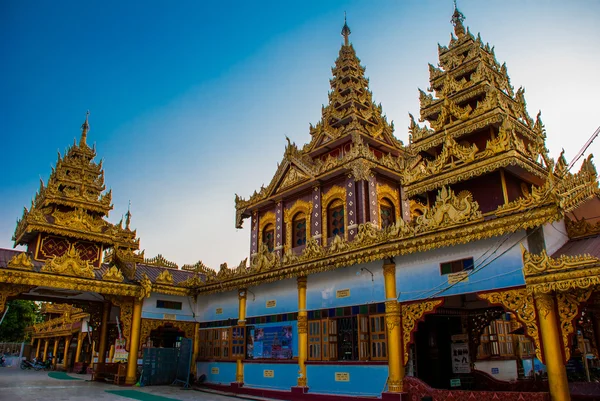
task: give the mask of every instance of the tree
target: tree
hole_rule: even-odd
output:
[[[14,300],[7,303],[9,309],[0,327],[0,342],[18,342],[27,340],[28,334],[25,333],[26,328],[41,321],[41,317],[38,306],[34,301]]]

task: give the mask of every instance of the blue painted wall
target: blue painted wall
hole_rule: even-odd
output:
[[[237,291],[232,291],[230,292],[202,295],[198,296],[197,305],[197,316],[199,317],[199,321],[204,322],[216,321],[230,319],[238,319],[238,308],[239,304]],[[218,314],[216,313],[218,308],[222,308],[222,313]]]
[[[388,375],[388,366],[384,365],[307,365],[307,375],[308,385],[311,393],[348,394],[370,396],[380,396],[383,391]],[[335,376],[336,372],[344,372],[349,373],[350,378],[350,382],[339,382],[335,381]]]
[[[194,309],[196,306],[190,297],[183,297],[156,293],[152,293],[150,297],[144,300],[142,308],[142,317],[149,319],[163,319],[165,314],[175,315],[175,320],[190,321],[200,321],[199,319],[195,319],[194,314]],[[176,302],[181,302],[182,306],[182,310],[162,308],[156,308],[157,300],[164,300]]]
[[[247,304],[246,313],[247,317],[252,317],[297,312],[298,308],[297,289],[297,283],[296,279],[289,279],[261,285],[257,287],[252,287],[247,295]],[[276,300],[276,307],[267,308],[266,303],[270,300]]]
[[[231,383],[236,381],[236,365],[235,361],[233,362],[197,362],[197,377],[201,376],[203,373],[206,377],[206,382],[216,384],[224,384],[228,385]],[[220,369],[218,374],[212,374],[212,368],[216,368]]]
[[[380,302],[385,301],[382,262],[373,262],[365,264],[361,264],[308,276],[307,283],[307,309],[310,310],[357,305]],[[350,289],[350,296],[345,298],[336,298],[336,291]]]
[[[297,385],[298,371],[298,367],[297,363],[283,364],[255,363],[244,363],[244,382],[246,387],[253,387],[273,389],[284,390],[290,390],[291,387]],[[264,377],[264,369],[273,370],[274,372],[274,377],[270,378]]]
[[[500,238],[493,238],[472,243],[438,249],[423,253],[395,257],[397,272],[397,290],[400,294],[399,300],[403,302],[432,297],[438,297],[482,291],[514,286],[524,285],[523,270],[520,244],[508,249],[519,241],[525,242],[525,232],[519,232],[509,239],[492,255],[493,250],[500,244]],[[475,264],[475,270],[479,266],[488,264],[475,274],[469,276],[468,281],[459,283],[445,291],[438,292],[448,287],[448,275],[441,275],[440,268],[440,263],[463,259],[473,257]],[[492,263],[488,263],[497,257]]]

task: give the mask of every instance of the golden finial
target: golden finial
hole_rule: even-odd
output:
[[[88,145],[86,143],[87,133],[89,130],[89,125],[88,118],[90,113],[89,110],[88,110],[86,114],[86,118],[84,123],[81,125],[82,133],[81,138],[79,144],[80,146],[84,145]]]
[[[457,5],[457,1],[455,0],[453,1],[454,5],[454,13],[453,13],[451,21],[455,29],[455,33],[459,39],[461,37],[465,34],[465,30],[462,22],[464,21],[465,17],[463,13],[459,11]]]
[[[131,201],[129,201],[128,210],[126,214],[126,227],[125,227],[128,231],[130,228],[131,216],[132,216],[130,211]]]
[[[349,45],[349,41],[348,38],[351,33],[351,31],[347,24],[346,16],[346,12],[344,12],[344,25],[342,29],[341,34],[344,38],[344,45],[347,46]]]

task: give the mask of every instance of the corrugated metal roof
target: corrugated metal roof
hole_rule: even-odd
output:
[[[595,236],[586,238],[570,240],[552,255],[553,259],[562,256],[576,256],[586,254],[588,254],[595,257],[600,258],[600,236]]]

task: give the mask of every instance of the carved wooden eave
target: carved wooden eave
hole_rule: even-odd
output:
[[[522,154],[516,150],[508,150],[510,151],[469,163],[436,174],[405,187],[405,193],[409,197],[462,181],[466,179],[487,174],[501,168],[505,168],[509,170],[514,170],[517,175],[523,176],[522,171],[529,173],[528,180],[540,184],[547,177],[548,173],[544,167],[533,161],[529,157]],[[521,172],[516,171],[520,168]]]
[[[585,220],[572,220],[567,217],[565,220],[566,229],[570,239],[576,239],[583,238],[596,235],[600,235],[600,220],[593,224]]]
[[[516,133],[533,142],[538,142],[540,139],[539,135],[535,133],[521,121],[507,114],[500,109],[496,108],[475,117],[471,117],[466,121],[459,121],[423,138],[417,142],[411,143],[407,150],[412,153],[416,153],[428,150],[428,149],[442,145],[446,138],[446,136],[450,136],[456,140],[461,137],[469,134],[491,125],[501,125],[507,118],[513,123]]]
[[[197,288],[198,293],[213,293],[227,291],[242,287],[256,285],[335,269],[397,256],[422,252],[449,246],[453,246],[535,227],[561,219],[563,215],[555,203],[539,206],[533,203],[524,209],[519,209],[509,214],[483,221],[479,218],[460,224],[428,231],[416,232],[410,229],[399,229],[394,233],[382,231],[367,233],[351,242],[344,241],[334,249],[319,247],[312,250],[307,241],[307,247],[312,253],[310,258],[299,259],[303,256],[275,260],[262,271],[257,273],[251,269],[246,274],[223,281],[203,284]]]
[[[559,292],[570,292],[576,290],[588,290],[600,287],[600,259],[589,255],[569,256],[563,256],[556,258],[551,257],[544,251],[537,255],[529,253],[522,245],[523,272],[528,289],[534,292],[546,293]]]
[[[7,269],[0,269],[0,283],[7,284],[11,284],[56,288],[112,295],[131,296],[139,296],[142,290],[140,286],[134,284],[122,283],[77,277],[60,275],[30,271]]]

